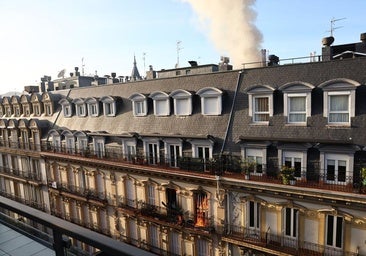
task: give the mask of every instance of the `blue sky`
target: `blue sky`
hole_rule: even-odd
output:
[[[22,91],[24,86],[37,84],[43,75],[50,75],[54,80],[60,70],[65,69],[67,76],[77,66],[81,69],[83,57],[85,74],[95,74],[95,70],[100,77],[115,71],[118,75],[130,75],[135,54],[140,73],[144,74],[149,65],[153,65],[155,70],[174,68],[177,61],[177,41],[181,41],[179,54],[180,66],[187,66],[189,60],[196,60],[199,64],[218,63],[221,55],[228,55],[224,51],[216,49],[214,44],[209,38],[205,29],[198,25],[198,19],[190,4],[180,0],[137,0],[133,1],[119,0],[52,0],[0,0],[0,72],[2,79],[0,89],[0,94],[10,91]],[[335,25],[338,29],[334,30],[335,44],[358,42],[361,33],[366,31],[363,20],[366,1],[362,0],[316,0],[257,0],[253,8],[258,13],[254,24],[262,32],[262,43],[258,47],[267,49],[270,54],[275,54],[281,58],[308,56],[310,52],[321,53],[321,39],[329,34],[331,18],[341,19]]]

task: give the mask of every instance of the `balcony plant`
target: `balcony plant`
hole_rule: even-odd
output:
[[[250,178],[250,173],[254,171],[255,162],[254,164],[254,162],[247,159],[243,159],[245,160],[241,161],[241,172],[244,176],[245,174],[245,179],[249,180]]]
[[[286,166],[282,166],[280,173],[280,175],[282,179],[282,183],[286,185],[289,184],[290,184],[290,181],[292,181],[291,184],[292,183],[296,180],[294,176],[295,169],[292,167]]]
[[[362,167],[360,171],[361,177],[361,193],[366,193],[366,167]]]

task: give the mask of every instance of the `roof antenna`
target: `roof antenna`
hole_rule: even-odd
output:
[[[82,76],[84,76],[84,68],[85,66],[84,61],[84,57],[82,57]]]
[[[333,37],[334,30],[338,29],[344,26],[335,27],[334,24],[335,26],[335,22],[346,19],[347,18],[342,18],[336,19],[333,17],[330,22],[331,24],[330,30],[326,32],[330,32],[330,36]]]

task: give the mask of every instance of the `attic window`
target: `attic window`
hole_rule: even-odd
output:
[[[264,85],[257,85],[250,87],[245,91],[248,93],[249,109],[249,114],[252,118],[252,122],[258,124],[269,124],[269,118],[273,116],[273,94],[274,88]]]
[[[96,117],[99,115],[99,103],[97,99],[95,98],[87,98],[85,101],[86,105],[87,104],[89,116]]]
[[[172,97],[174,102],[174,114],[178,116],[187,116],[192,114],[192,95],[190,92],[183,90],[179,89],[174,91],[170,94],[170,97]]]
[[[201,98],[201,111],[202,115],[221,115],[222,111],[222,91],[216,88],[210,87],[205,87],[207,88],[200,89],[197,93]]]
[[[170,113],[170,104],[169,95],[163,92],[152,92],[149,97],[153,99],[154,110],[154,114],[157,116],[168,116]]]
[[[110,96],[106,96],[101,98],[101,102],[103,102],[103,107],[104,115],[107,116],[115,116],[116,114],[116,102],[114,98]]]
[[[62,110],[64,117],[71,117],[72,115],[72,106],[70,102],[66,99],[61,99],[58,103],[62,106]]]
[[[76,114],[77,116],[84,117],[86,116],[86,108],[85,103],[83,99],[74,99],[73,102],[75,104]]]
[[[133,113],[134,116],[146,116],[147,114],[147,99],[145,95],[138,93],[136,93],[132,95],[128,98],[132,101]]]

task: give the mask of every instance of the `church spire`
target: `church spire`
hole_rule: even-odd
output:
[[[131,79],[131,80],[136,81],[136,80],[140,80],[142,79],[139,73],[137,66],[136,58],[134,54],[133,70],[132,68]]]

